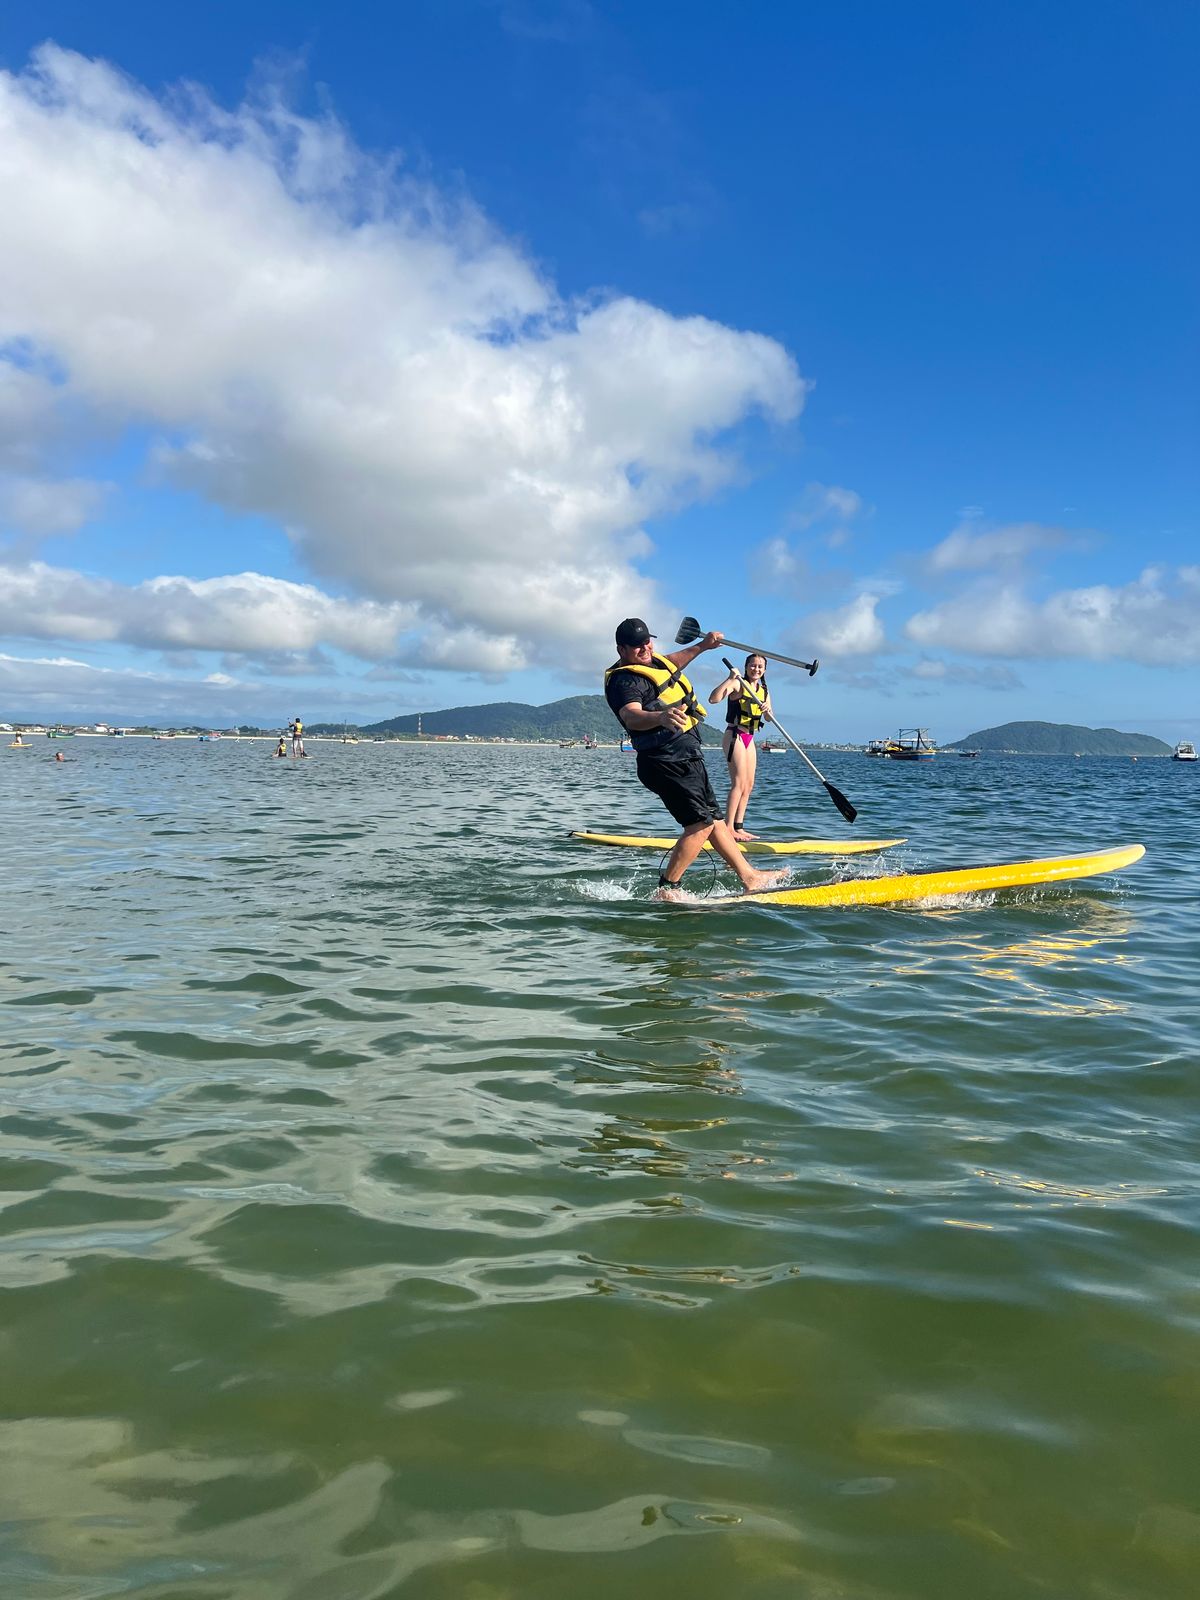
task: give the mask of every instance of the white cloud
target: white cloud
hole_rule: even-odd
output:
[[[800,411],[804,386],[789,355],[773,340],[697,317],[678,318],[631,298],[572,304],[469,204],[455,203],[359,152],[336,121],[303,119],[272,93],[228,113],[198,91],[161,102],[107,66],[46,45],[25,75],[0,74],[0,205],[7,241],[0,255],[0,341],[21,340],[64,374],[55,396],[114,423],[139,421],[163,433],[154,458],[165,477],[229,508],[282,522],[317,575],[385,601],[413,606],[422,620],[476,638],[475,651],[496,663],[592,657],[617,616],[653,607],[653,589],[633,566],[643,521],[715,492],[737,469],[721,438],[753,412],[784,422]],[[189,611],[185,588],[163,590],[160,605]],[[270,647],[304,648],[291,637]]]
[[[751,571],[759,587],[769,592],[782,588],[789,589],[796,587],[807,574],[808,566],[804,558],[783,537],[775,537],[765,542],[756,553],[751,566]]]
[[[834,551],[848,544],[852,537],[851,523],[864,512],[864,503],[855,490],[811,481],[784,517],[781,535],[768,539],[755,551],[751,571],[756,589],[770,591],[780,590],[811,599],[814,592],[847,588],[852,580],[848,571],[834,571],[825,564],[819,547]],[[792,533],[806,536],[794,543],[786,536]]]
[[[839,657],[871,654],[883,648],[886,641],[883,625],[876,612],[881,595],[870,592],[862,592],[846,605],[833,610],[811,613],[805,622],[806,633],[814,642],[814,648],[822,655]]]
[[[805,529],[825,521],[833,520],[843,523],[853,520],[863,509],[862,499],[855,491],[841,486],[812,482],[807,484],[801,498],[788,516],[788,526],[795,529]]]
[[[267,726],[282,724],[295,708],[287,703],[295,687],[245,683],[226,671],[188,678],[136,669],[103,667],[68,656],[28,657],[0,654],[0,701],[9,720],[25,721],[85,718],[127,724],[134,720],[163,725],[198,723],[222,727],[245,720]],[[325,707],[345,706],[349,717],[366,720],[395,715],[395,693],[364,688],[360,679],[340,689],[323,689],[320,700]]]
[[[10,471],[27,471],[40,463],[46,446],[56,431],[58,394],[54,385],[43,375],[20,366],[14,359],[0,359],[0,469]]]
[[[1035,523],[1012,524],[988,530],[978,530],[973,519],[960,524],[929,553],[928,566],[935,573],[974,571],[1015,566],[1036,550],[1060,548],[1069,537],[1063,529]]]
[[[251,573],[203,580],[163,576],[130,586],[37,562],[0,568],[0,636],[120,643],[169,651],[210,650],[293,654],[325,644],[366,660],[383,660],[393,656],[417,617],[414,606],[335,599],[315,587]],[[466,645],[467,668],[476,666]]]
[[[969,686],[1001,691],[1022,687],[1021,679],[1009,668],[992,665],[981,667],[933,658],[923,657],[911,667],[911,676],[919,680],[928,681],[943,685]]]
[[[7,528],[39,537],[73,533],[95,514],[110,486],[83,479],[54,480],[25,475],[0,473],[0,529]]]
[[[939,606],[912,616],[904,632],[919,645],[984,656],[1136,661],[1148,665],[1181,666],[1200,663],[1200,567],[1190,566],[1171,570],[1149,567],[1134,581],[1123,586],[1099,585],[1060,591],[1036,602],[1014,585],[976,587]]]

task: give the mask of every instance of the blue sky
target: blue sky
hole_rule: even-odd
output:
[[[808,738],[864,738],[920,721],[942,739],[1022,717],[1198,737],[1197,408],[1195,10],[1179,5],[750,7],[543,0],[447,0],[398,6],[245,3],[186,9],[48,2],[0,23],[0,203],[8,222],[0,264],[0,711],[8,717],[359,721],[480,700],[544,700],[597,688],[617,619],[643,613],[669,645],[681,616],[823,663],[816,679],[773,675],[780,716]]]

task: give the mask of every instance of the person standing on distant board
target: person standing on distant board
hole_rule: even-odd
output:
[[[288,727],[291,734],[291,753],[293,757],[302,757],[306,755],[303,743],[303,724],[300,718],[296,717]]]
[[[704,763],[699,729],[705,714],[683,669],[700,654],[723,643],[721,632],[710,632],[696,644],[662,656],[655,653],[648,625],[639,618],[626,618],[615,631],[618,659],[604,674],[605,693],[610,708],[629,735],[637,756],[638,780],[660,799],[683,830],[660,874],[659,898],[673,898],[683,875],[707,842],[733,870],[748,893],[769,888],[786,879],[787,873],[761,873],[749,867],[722,815]]]
[[[743,672],[732,671],[709,695],[709,704],[727,702],[726,725],[723,737],[723,748],[729,768],[730,789],[725,818],[737,842],[748,842],[758,837],[745,829],[745,815],[756,777],[757,759],[755,736],[765,717],[770,720],[771,709],[770,696],[765,677],[766,659],[760,654],[751,654],[746,657]],[[750,693],[743,696],[743,683]]]

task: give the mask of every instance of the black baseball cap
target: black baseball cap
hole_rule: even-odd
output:
[[[615,641],[618,646],[638,647],[655,637],[650,631],[647,624],[639,618],[627,618],[618,625],[615,634]]]

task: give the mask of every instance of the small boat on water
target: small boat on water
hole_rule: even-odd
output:
[[[891,755],[897,747],[897,743],[894,739],[886,738],[870,739],[868,743],[864,748],[864,754],[871,757],[885,757]]]
[[[978,749],[966,749],[957,751],[958,756],[962,758],[977,758],[980,753]]]
[[[633,753],[633,746],[631,741],[627,739],[622,739],[620,747],[622,752],[629,753]]]
[[[767,740],[762,743],[760,747],[764,754],[787,754],[787,749],[786,745]]]
[[[67,738],[76,736],[76,730],[72,729],[67,729],[60,726],[47,731],[46,737],[50,739],[56,739]]]
[[[1198,758],[1194,744],[1189,741],[1179,741],[1174,748],[1172,755],[1173,760],[1184,762],[1196,762]]]
[[[894,741],[888,741],[888,747],[883,753],[892,760],[915,761],[934,758],[938,751],[926,729],[921,728],[899,729],[897,737]]]

